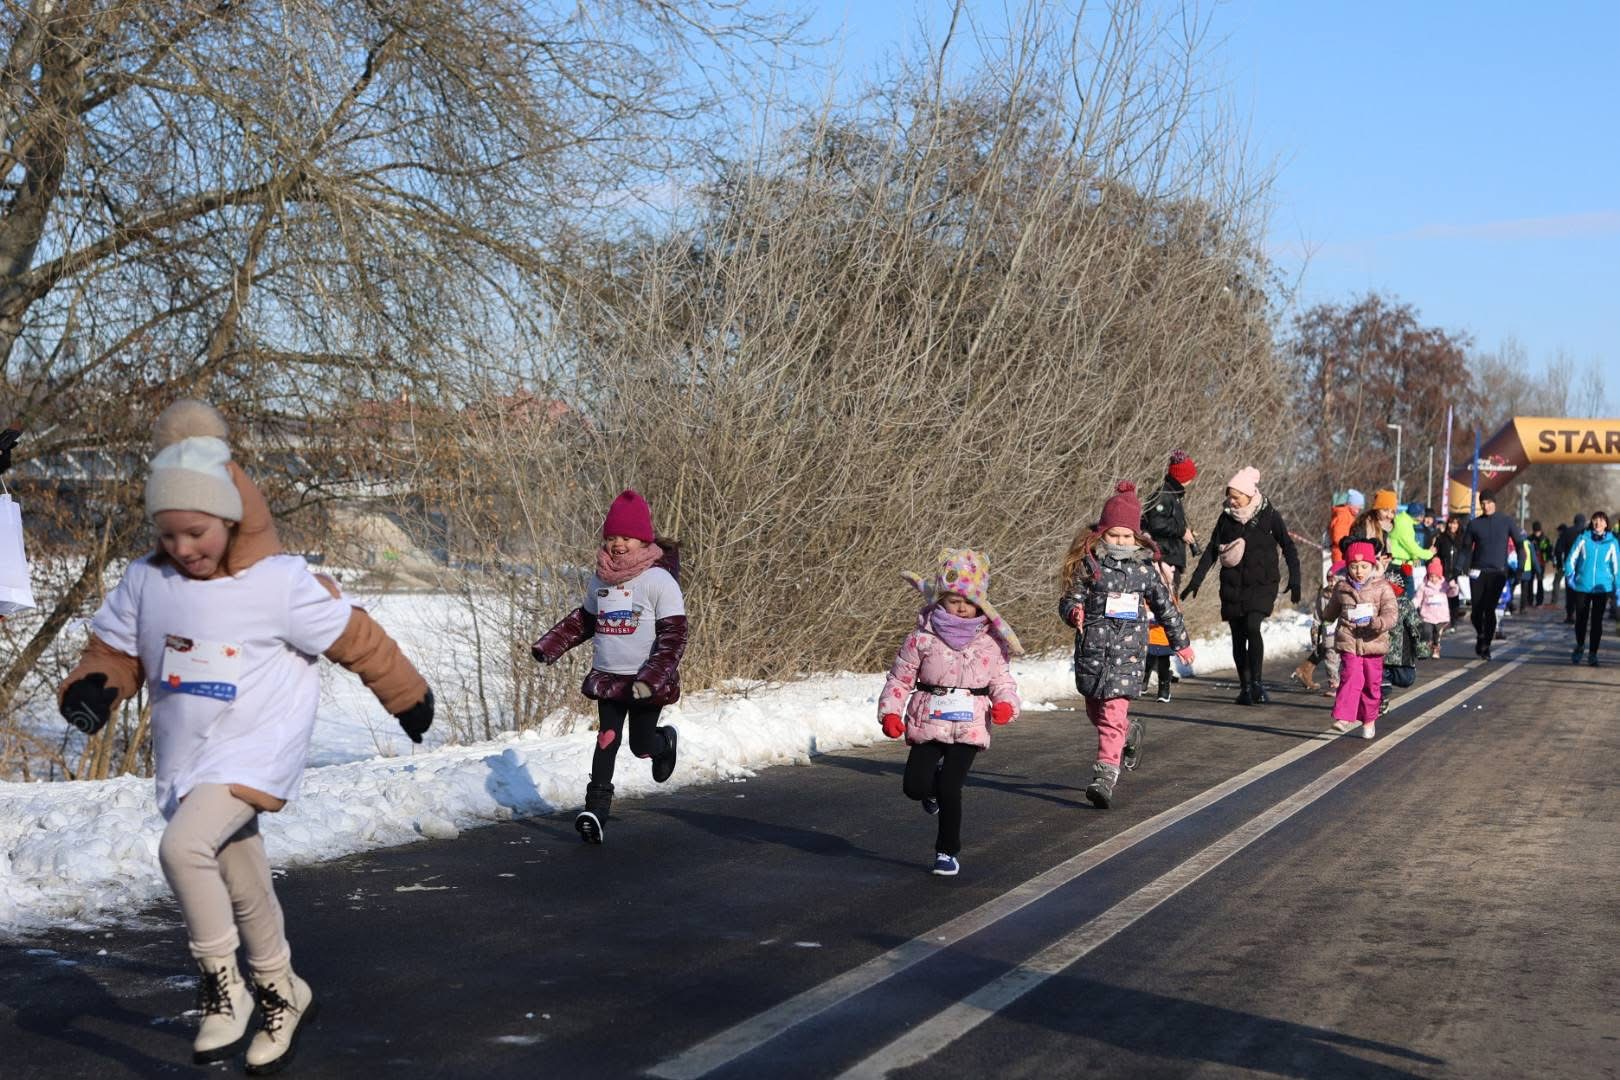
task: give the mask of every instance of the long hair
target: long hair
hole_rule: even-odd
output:
[[[1086,525],[1077,532],[1061,564],[1059,590],[1065,593],[1075,584],[1086,561],[1103,541],[1104,531],[1094,525]],[[1147,551],[1155,560],[1162,556],[1158,545],[1149,535],[1138,528],[1132,530],[1138,545]]]

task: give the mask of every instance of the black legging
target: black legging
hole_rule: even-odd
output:
[[[1497,621],[1497,606],[1507,582],[1506,571],[1486,568],[1472,583],[1472,597],[1471,622],[1476,631],[1476,651],[1489,648],[1494,638]]]
[[[1575,597],[1575,638],[1577,650],[1585,647],[1594,656],[1598,650],[1603,626],[1603,619],[1610,595],[1606,593],[1582,592],[1570,590]]]
[[[594,783],[609,784],[613,779],[615,764],[627,716],[630,730],[629,739],[631,752],[641,758],[655,757],[667,749],[665,737],[657,727],[661,706],[651,704],[610,700],[598,700],[599,727],[597,746],[592,758],[591,779]]]
[[[939,801],[938,828],[936,852],[956,856],[961,848],[962,794],[965,778],[980,748],[960,743],[950,744],[931,741],[912,746],[905,766],[903,789],[907,797],[917,801],[931,796]]]
[[[1260,628],[1267,614],[1259,612],[1250,612],[1239,618],[1228,621],[1231,637],[1234,665],[1240,681],[1246,685],[1260,685],[1263,676],[1264,646]]]

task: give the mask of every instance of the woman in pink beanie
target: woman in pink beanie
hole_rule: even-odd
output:
[[[1231,632],[1233,658],[1240,686],[1237,704],[1258,705],[1269,701],[1263,682],[1264,648],[1260,625],[1273,611],[1280,585],[1278,558],[1280,552],[1286,564],[1291,602],[1297,604],[1301,597],[1301,576],[1297,550],[1281,514],[1262,495],[1259,485],[1260,473],[1253,467],[1244,467],[1228,481],[1226,505],[1210,533],[1210,540],[1181,599],[1194,597],[1217,557],[1221,563],[1219,594],[1222,616]]]
[[[1141,721],[1128,719],[1129,702],[1140,690],[1148,647],[1148,612],[1152,613],[1185,663],[1194,659],[1182,617],[1154,561],[1157,553],[1150,538],[1140,531],[1141,510],[1134,485],[1121,481],[1105,504],[1097,525],[1080,530],[1067,553],[1060,572],[1060,616],[1076,630],[1074,663],[1077,689],[1085,699],[1088,717],[1097,730],[1097,753],[1086,795],[1093,806],[1110,808],[1122,768],[1134,770],[1139,760],[1143,730]]]
[[[586,639],[594,639],[593,663],[581,687],[582,694],[597,702],[599,726],[584,808],[576,817],[575,828],[586,843],[601,844],[611,805],[616,758],[627,721],[632,754],[651,759],[653,780],[661,784],[672,774],[677,758],[677,731],[672,725],[658,726],[661,709],[680,698],[678,666],[687,641],[687,620],[680,586],[678,544],[655,537],[649,505],[639,493],[626,489],[615,498],[604,520],[595,571],[587,583],[583,603],[544,634],[531,648],[536,659],[549,666]]]

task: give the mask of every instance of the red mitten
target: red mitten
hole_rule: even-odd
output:
[[[881,718],[882,731],[886,737],[893,739],[899,738],[904,734],[905,728],[903,720],[898,714],[886,713]]]
[[[1005,725],[1012,721],[1014,708],[1011,702],[999,701],[992,705],[991,714],[992,722],[997,725]]]
[[[1081,605],[1077,604],[1071,608],[1069,620],[1071,626],[1078,631],[1083,628],[1084,618],[1084,609]]]
[[[1182,661],[1190,667],[1194,661],[1194,651],[1190,645],[1178,651],[1177,655]]]

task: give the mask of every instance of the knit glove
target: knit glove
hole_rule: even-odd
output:
[[[1177,651],[1176,655],[1189,667],[1193,664],[1195,656],[1193,648],[1190,645]]]
[[[430,688],[420,701],[402,713],[396,714],[396,718],[404,733],[415,743],[420,744],[424,733],[428,730],[433,721],[435,709],[435,698]]]
[[[1084,607],[1077,603],[1071,608],[1069,620],[1072,627],[1077,631],[1083,629],[1084,619]]]
[[[991,720],[996,725],[1005,725],[1011,722],[1013,718],[1014,708],[1012,702],[1000,701],[993,703],[991,710]]]
[[[632,682],[631,691],[632,697],[637,701],[643,701],[651,697],[653,692],[650,686],[646,682],[639,680]]]
[[[63,694],[60,704],[60,712],[67,722],[88,735],[94,735],[108,723],[113,705],[118,695],[116,689],[107,686],[108,676],[99,672],[86,675],[69,686]]]
[[[904,734],[905,728],[903,720],[898,714],[886,713],[881,718],[882,731],[886,737],[893,739],[899,738]]]
[[[1289,583],[1289,592],[1291,603],[1296,605],[1300,603],[1302,594],[1301,585],[1297,580]]]

